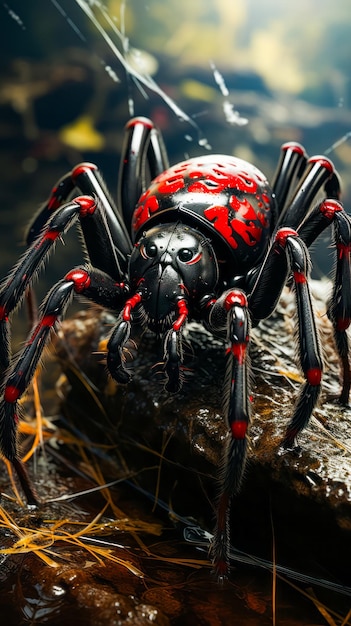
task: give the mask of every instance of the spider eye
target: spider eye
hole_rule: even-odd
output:
[[[140,251],[141,255],[146,259],[147,258],[152,258],[156,256],[158,252],[158,248],[157,248],[156,244],[150,242],[143,245],[141,246]]]
[[[191,249],[184,248],[179,250],[178,257],[182,262],[189,262],[193,257],[193,251],[189,250]]]

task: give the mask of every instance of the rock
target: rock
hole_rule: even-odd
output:
[[[233,504],[233,541],[251,551],[270,545],[271,515],[279,538],[290,552],[292,544],[301,558],[307,546],[311,562],[320,557],[320,541],[325,562],[339,573],[347,568],[350,555],[351,505],[351,411],[335,402],[339,389],[338,361],[334,348],[331,326],[325,313],[327,284],[312,280],[315,308],[321,334],[326,366],[322,398],[309,425],[299,438],[299,451],[281,453],[280,444],[302,379],[294,358],[296,347],[294,337],[294,298],[287,288],[275,314],[253,331],[252,349],[253,389],[253,416],[251,430],[251,451],[242,492]],[[151,465],[159,469],[143,472],[141,483],[153,493],[158,492],[167,502],[170,496],[175,510],[202,520],[211,527],[213,511],[204,494],[213,502],[216,490],[216,479],[226,433],[221,410],[224,351],[222,343],[196,324],[189,324],[188,335],[191,369],[181,392],[176,395],[167,394],[162,387],[162,369],[156,365],[162,357],[162,341],[149,336],[143,338],[133,366],[133,380],[127,387],[118,386],[107,377],[99,346],[115,319],[104,311],[90,309],[64,322],[56,346],[68,383],[64,387],[65,413],[74,416],[76,427],[88,432],[93,441],[102,441],[118,448],[118,455],[128,459],[128,468],[138,472]]]

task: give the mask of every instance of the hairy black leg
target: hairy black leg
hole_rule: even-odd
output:
[[[286,276],[291,272],[294,283],[296,298],[298,322],[299,352],[300,362],[306,381],[302,387],[284,442],[285,447],[292,447],[296,437],[309,421],[312,411],[318,399],[321,387],[322,365],[317,330],[315,324],[307,278],[309,269],[309,256],[307,248],[295,230],[286,227],[278,230],[276,234],[272,245],[249,297],[249,309],[256,321],[263,319],[273,311],[277,301],[286,281]],[[272,290],[266,288],[269,279]]]
[[[300,224],[297,229],[299,236],[305,244],[309,247],[327,227],[333,225],[335,219],[335,215],[340,212],[344,212],[342,204],[335,199],[326,199],[314,206],[312,210],[303,220]]]
[[[54,186],[48,199],[39,209],[31,222],[26,235],[26,241],[27,245],[31,245],[36,238],[37,238],[48,221],[56,210],[60,207],[62,203],[66,202],[74,189],[74,183],[70,172],[61,178]]]
[[[31,490],[25,471],[18,456],[17,443],[18,402],[30,383],[49,337],[52,330],[63,315],[74,294],[79,294],[90,299],[99,304],[116,307],[124,297],[124,286],[116,284],[111,278],[100,271],[86,267],[73,270],[62,280],[53,287],[41,306],[39,322],[34,326],[23,350],[8,371],[2,393],[2,400],[0,406],[0,447],[2,454],[13,464],[28,497]]]
[[[292,418],[288,426],[282,447],[291,448],[295,445],[296,438],[299,433],[307,424],[320,394],[323,366],[319,341],[312,305],[308,282],[308,276],[310,260],[307,249],[298,236],[283,228],[277,234],[281,241],[281,245],[286,247],[289,258],[294,285],[297,309],[299,349],[300,364],[306,381],[302,386],[297,400]]]
[[[331,320],[333,324],[335,341],[338,353],[340,357],[342,368],[342,389],[339,401],[343,404],[348,404],[350,391],[351,381],[349,350],[349,340],[347,334],[351,319],[351,270],[350,263],[351,241],[351,217],[345,213],[341,212],[335,213],[334,230],[334,238],[336,246],[337,258],[334,281],[334,286],[331,298],[328,304],[328,316]]]
[[[74,168],[71,174],[77,188],[84,194],[92,196],[96,199],[98,209],[89,220],[80,221],[81,227],[90,262],[95,267],[100,269],[118,280],[127,274],[128,259],[132,249],[132,244],[121,214],[116,207],[95,165],[88,163],[83,163]]]
[[[252,322],[255,326],[261,319],[265,319],[271,315],[276,307],[282,291],[287,281],[289,273],[289,269],[288,260],[284,249],[281,245],[279,237],[274,237],[266,255],[258,271],[252,273],[251,280],[248,285],[248,299]]]
[[[96,165],[89,163],[82,163],[74,168],[70,173],[65,176],[55,185],[47,202],[41,207],[29,229],[27,236],[27,242],[29,246],[38,236],[51,217],[74,190],[78,190],[82,194],[91,196],[97,200],[98,209],[89,220],[84,221],[81,226],[89,258],[93,266],[98,268],[115,277],[119,277],[127,272],[128,257],[132,248],[131,242],[125,225],[105,185]]]
[[[340,402],[348,405],[351,382],[349,347],[349,341],[347,331],[350,324],[351,312],[351,272],[350,261],[351,239],[351,216],[344,211],[342,204],[332,199],[327,199],[317,205],[301,224],[298,228],[299,236],[309,247],[322,231],[330,225],[333,226],[336,255],[335,271],[333,278],[333,290],[328,305],[328,316],[333,323],[335,343],[342,367],[342,390],[340,396]]]
[[[21,301],[26,289],[30,284],[34,276],[41,267],[47,256],[59,237],[67,230],[76,219],[86,217],[96,211],[96,205],[93,198],[82,196],[67,204],[62,206],[50,219],[45,229],[38,238],[34,241],[8,276],[3,282],[0,289],[0,372],[3,373],[9,365],[10,357],[10,344],[8,319],[10,314],[18,305]]]
[[[122,149],[118,186],[118,205],[121,209],[127,229],[131,234],[132,215],[141,195],[147,188],[150,181],[169,167],[168,160],[161,135],[150,120],[139,116],[129,121],[125,128],[125,137]]]
[[[305,171],[293,196],[285,206],[284,210],[281,214],[277,224],[279,227],[286,226],[296,229],[301,223],[306,216],[306,213],[311,205],[316,194],[323,186],[327,194],[334,198],[338,197],[340,189],[339,181],[332,162],[324,156],[316,156],[309,158]]]
[[[225,324],[226,330],[226,342],[227,366],[224,387],[224,410],[229,432],[229,437],[225,452],[220,480],[220,490],[217,509],[217,517],[213,542],[211,548],[211,555],[216,573],[220,579],[227,576],[229,568],[229,553],[230,539],[229,526],[230,506],[232,498],[239,492],[245,468],[247,452],[247,430],[249,425],[251,413],[251,405],[249,387],[250,382],[248,349],[249,343],[250,324],[247,299],[244,293],[240,290],[233,290],[224,293],[216,302],[212,302],[209,317],[210,327],[214,330],[222,330]]]
[[[272,184],[272,188],[277,201],[278,214],[280,215],[284,209],[292,188],[300,178],[305,168],[307,157],[304,148],[300,144],[292,142],[282,144],[280,158]]]
[[[43,311],[40,320],[33,330],[21,354],[9,371],[4,388],[0,419],[0,440],[2,453],[11,461],[17,457],[16,426],[18,420],[17,403],[29,384],[33,376],[50,332],[58,318],[58,313],[64,311],[73,293],[74,287],[74,281],[61,281],[50,293],[43,307]]]

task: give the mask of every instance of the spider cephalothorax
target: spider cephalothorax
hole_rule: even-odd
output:
[[[199,315],[199,303],[204,296],[214,293],[218,278],[218,270],[215,256],[209,241],[200,233],[192,228],[179,224],[171,224],[162,226],[156,226],[144,234],[135,246],[130,258],[129,269],[131,286],[142,295],[142,304],[146,314],[149,328],[156,331],[168,328],[175,321],[174,316],[177,308],[176,304],[182,299],[186,300],[192,312],[192,316]]]
[[[348,403],[351,380],[347,331],[351,315],[350,263],[351,219],[339,202],[339,182],[332,163],[324,157],[307,158],[303,148],[295,143],[284,144],[274,180],[271,187],[262,173],[250,164],[234,157],[220,155],[200,157],[169,167],[161,136],[150,120],[136,117],[127,124],[119,174],[118,210],[114,205],[94,165],[83,163],[61,179],[31,225],[28,236],[28,249],[0,288],[0,364],[4,377],[0,419],[0,442],[2,453],[13,463],[29,502],[36,502],[36,497],[18,455],[16,436],[17,403],[31,379],[51,331],[62,316],[74,294],[79,294],[117,313],[117,320],[108,341],[107,366],[110,374],[118,383],[127,384],[131,377],[130,367],[126,367],[125,356],[134,329],[147,328],[161,336],[166,390],[176,393],[182,384],[182,333],[188,320],[196,319],[204,324],[209,331],[224,338],[224,354],[227,364],[224,386],[224,416],[228,429],[217,511],[217,521],[211,553],[217,574],[224,577],[228,570],[230,501],[240,487],[245,466],[251,410],[250,377],[250,328],[273,313],[285,283],[293,284],[296,297],[300,364],[304,378],[282,446],[292,448],[298,434],[307,424],[320,394],[323,366],[308,284],[310,261],[308,248],[324,229],[332,225],[336,252],[334,287],[328,307],[342,370],[341,403]],[[18,359],[10,366],[9,315],[18,304],[54,243],[77,218],[80,224],[90,263],[69,272],[51,290],[42,304],[40,317]],[[322,188],[327,196],[312,207],[312,200]],[[75,190],[87,195],[74,197]]]

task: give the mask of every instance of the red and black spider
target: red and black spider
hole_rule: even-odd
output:
[[[116,312],[119,316],[108,342],[107,368],[117,383],[127,384],[132,375],[124,360],[127,341],[146,327],[162,336],[166,391],[177,392],[182,384],[182,333],[188,319],[200,320],[212,333],[224,337],[227,368],[224,383],[224,416],[229,429],[220,484],[215,534],[211,552],[217,575],[225,576],[228,569],[230,499],[239,491],[245,466],[251,409],[249,359],[250,327],[273,313],[285,283],[289,281],[294,285],[297,307],[300,364],[305,377],[282,446],[286,449],[293,448],[298,434],[308,422],[321,390],[322,359],[307,280],[310,263],[308,248],[326,227],[333,225],[336,256],[334,287],[328,307],[342,368],[341,403],[348,403],[350,384],[347,330],[350,323],[351,302],[350,269],[351,219],[338,201],[340,186],[333,164],[323,156],[307,159],[304,149],[297,143],[284,144],[272,187],[258,169],[241,159],[219,155],[197,157],[169,167],[161,136],[150,120],[136,117],[127,124],[120,168],[117,210],[94,165],[82,163],[59,181],[34,220],[28,235],[28,250],[0,287],[0,358],[4,379],[0,419],[0,442],[2,454],[15,466],[29,502],[37,501],[18,455],[16,431],[18,401],[30,382],[50,333],[64,313],[75,293]],[[40,317],[18,359],[11,365],[8,316],[19,303],[25,291],[56,241],[78,219],[90,262],[71,271],[50,290],[41,307]],[[322,188],[326,197],[311,209],[314,197]],[[86,195],[74,197],[77,190]]]

